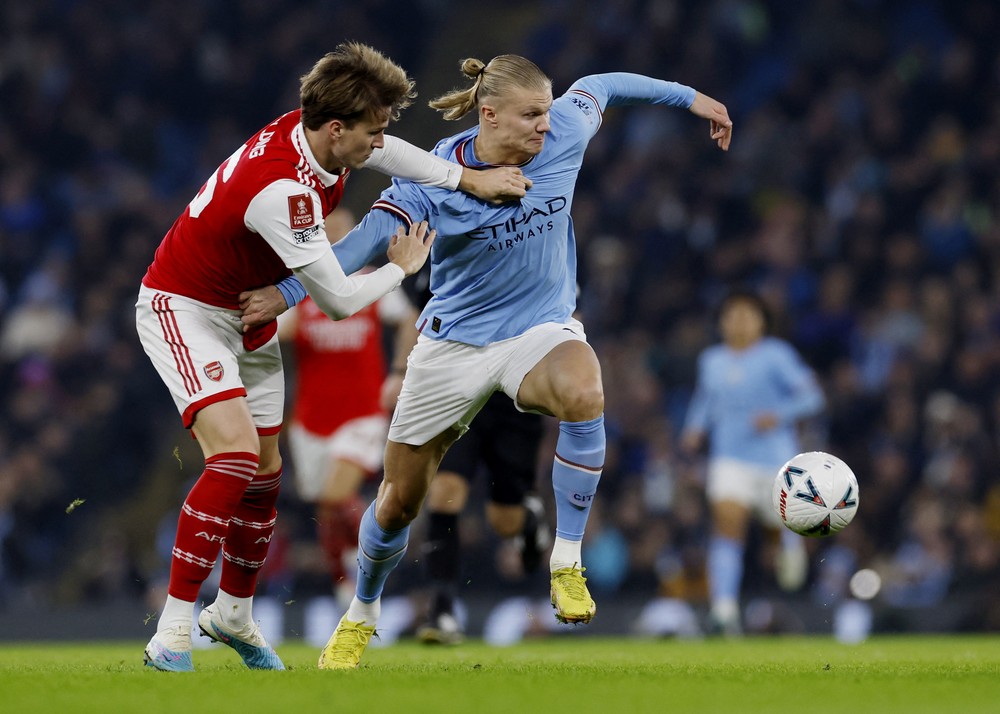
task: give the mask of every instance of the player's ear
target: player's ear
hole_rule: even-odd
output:
[[[497,113],[495,107],[489,104],[483,104],[480,108],[480,118],[487,124],[495,128],[497,125]]]
[[[332,119],[327,125],[330,138],[337,141],[342,135],[346,127],[340,119]]]

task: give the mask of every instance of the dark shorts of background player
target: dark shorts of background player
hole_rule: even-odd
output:
[[[522,504],[525,495],[534,488],[538,452],[544,429],[543,416],[517,411],[511,399],[499,391],[491,397],[474,419],[468,431],[447,451],[438,472],[454,472],[471,482],[478,475],[480,468],[485,469],[491,501],[505,505]]]

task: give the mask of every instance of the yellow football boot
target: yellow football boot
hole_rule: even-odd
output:
[[[596,612],[596,605],[585,584],[586,580],[581,573],[586,569],[574,566],[558,569],[551,573],[551,602],[556,611],[556,619],[564,623],[589,623]]]
[[[319,658],[318,665],[320,669],[332,670],[356,668],[371,638],[375,633],[375,627],[366,627],[363,622],[353,622],[346,620],[346,614],[340,621],[335,631],[324,648]]]

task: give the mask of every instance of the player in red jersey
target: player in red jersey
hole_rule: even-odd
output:
[[[366,505],[357,496],[366,478],[381,470],[393,395],[383,398],[382,392],[386,382],[386,358],[383,347],[384,327],[397,328],[398,340],[408,341],[418,312],[398,289],[342,321],[330,321],[309,298],[279,318],[278,339],[293,346],[296,380],[288,439],[298,493],[302,500],[314,504],[318,539],[323,551],[339,605],[344,611],[354,595],[354,575],[358,528]],[[328,238],[334,243],[355,225],[351,211],[342,207],[334,211],[326,220]]]
[[[282,468],[277,442],[282,420],[284,383],[275,322],[244,331],[238,295],[246,290],[276,283],[294,272],[323,313],[335,319],[347,317],[387,293],[424,263],[434,236],[425,222],[395,233],[387,253],[390,263],[367,275],[347,277],[328,246],[323,220],[339,203],[349,171],[367,165],[390,174],[442,187],[462,188],[488,200],[518,198],[530,184],[515,169],[504,169],[485,179],[383,134],[385,129],[414,96],[413,83],[399,66],[365,44],[347,43],[325,56],[300,81],[300,108],[275,119],[235,151],[209,179],[166,234],[142,282],[136,307],[137,331],[144,348],[173,397],[183,421],[202,447],[207,465],[183,504],[172,554],[167,600],[145,653],[146,665],[165,671],[192,671],[191,642],[194,602],[221,549],[223,558],[219,597],[201,612],[197,623],[206,636],[232,646],[251,669],[284,669],[252,618],[252,598],[273,530]]]

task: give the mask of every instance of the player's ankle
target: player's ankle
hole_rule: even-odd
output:
[[[381,605],[380,598],[370,603],[363,602],[355,596],[347,610],[346,617],[349,622],[363,622],[368,626],[374,626],[380,614]]]

